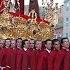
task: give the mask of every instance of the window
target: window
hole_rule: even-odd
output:
[[[66,33],[66,37],[68,37],[68,33]]]
[[[66,18],[66,22],[67,21],[70,19]]]

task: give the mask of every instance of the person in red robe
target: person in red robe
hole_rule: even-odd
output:
[[[5,46],[5,40],[3,38],[1,41],[3,45],[3,48],[1,52],[2,52],[2,58],[1,56],[2,60],[1,65],[1,70],[5,70],[6,69],[5,64],[6,63],[5,60],[5,54],[4,50]]]
[[[29,41],[27,40],[23,40],[23,52],[22,65],[22,70],[28,70],[28,58],[29,60],[28,55],[28,51],[27,53],[29,45]]]
[[[65,57],[67,53],[68,51],[69,53],[69,42],[68,38],[62,38],[61,41],[62,48],[58,54],[57,55],[55,59],[54,68],[53,70],[64,70],[65,66],[64,68],[65,62],[64,64]]]
[[[50,55],[52,46],[52,41],[49,39],[45,41],[45,47],[46,47],[44,51],[42,53],[41,51],[40,57],[38,63],[37,70],[48,70],[48,56]]]
[[[35,44],[35,48],[37,49],[32,52],[31,63],[31,70],[37,70],[37,67],[38,61],[40,57],[39,56],[42,50],[41,47],[42,49],[42,41],[36,41]]]
[[[28,70],[30,70],[32,65],[31,64],[31,59],[34,49],[34,40],[32,39],[30,40],[29,41],[29,46],[27,50],[28,58]]]
[[[4,39],[0,39],[0,69],[5,69],[5,67],[3,65],[4,61],[3,63],[4,57],[4,51],[3,51],[5,44],[5,40]]]
[[[11,70],[16,70],[16,59],[17,55],[16,44],[16,40],[15,39],[11,39],[11,48],[10,46],[11,49],[11,53],[12,51],[11,56],[11,64],[10,62],[11,66]]]
[[[53,49],[51,53],[48,58],[48,70],[53,70],[55,59],[57,55],[60,50],[60,41],[57,39],[55,39],[52,41],[53,45]]]
[[[62,70],[70,70],[70,52],[69,50],[66,54],[64,61],[64,69]]]
[[[16,64],[16,70],[22,70],[22,55],[23,57],[22,53],[23,49],[22,51],[22,40],[23,39],[19,38],[17,40],[17,51]]]
[[[67,51],[67,52],[64,59],[64,69],[62,70],[70,70],[70,54],[69,47],[70,49],[69,40],[66,38],[65,38],[62,43],[63,43],[62,46],[64,47],[65,45],[65,47]]]
[[[10,50],[10,43],[11,45],[10,39],[6,39],[5,42],[4,55],[5,60],[3,61],[5,61],[5,65],[6,69],[4,70],[10,70],[11,68],[11,64],[10,66],[11,62],[10,63],[11,59],[11,57],[10,59],[11,55],[11,50],[10,52],[11,48]]]

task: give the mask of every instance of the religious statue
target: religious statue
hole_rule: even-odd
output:
[[[32,19],[36,19],[37,18],[37,14],[34,9],[29,13],[30,18]]]
[[[11,12],[15,13],[15,5],[10,1],[12,0],[9,0],[7,5],[9,5],[7,7],[9,12]]]

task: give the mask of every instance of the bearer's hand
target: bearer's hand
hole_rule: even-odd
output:
[[[5,69],[7,67],[1,67],[1,70]]]
[[[12,68],[10,66],[6,66],[8,68]]]

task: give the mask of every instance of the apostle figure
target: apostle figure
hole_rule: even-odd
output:
[[[34,8],[34,10],[37,14],[38,19],[40,17],[39,14],[39,9],[38,0],[30,0],[29,5],[29,12],[31,12]]]
[[[24,14],[24,0],[15,0],[15,6],[16,12],[20,12],[20,13]]]
[[[4,6],[3,0],[0,0],[0,14],[3,12]]]
[[[15,13],[15,9],[14,4],[10,1],[12,0],[9,0],[8,3],[8,11],[11,12]]]

